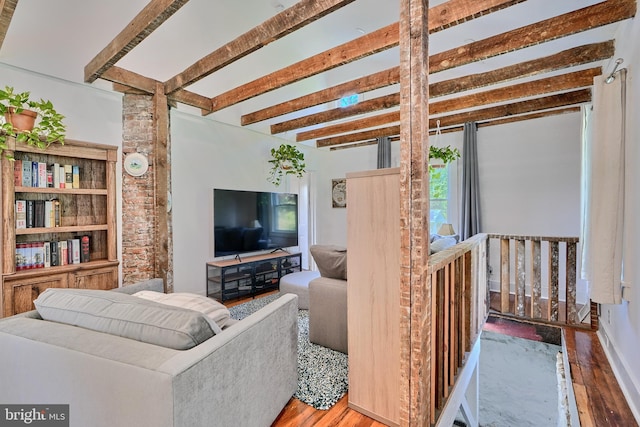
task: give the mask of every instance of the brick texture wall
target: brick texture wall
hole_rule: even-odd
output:
[[[152,97],[147,95],[134,95],[126,94],[123,99],[123,144],[122,153],[123,159],[127,154],[136,152],[144,154],[148,159],[150,164],[148,172],[138,178],[127,174],[123,169],[122,184],[122,263],[123,284],[129,284],[154,277],[155,259],[155,227],[153,152],[153,104]]]

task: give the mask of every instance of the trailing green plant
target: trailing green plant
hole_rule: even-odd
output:
[[[41,99],[37,101],[30,99],[30,92],[24,92],[16,93],[13,87],[6,86],[4,90],[0,89],[0,118],[5,118],[0,127],[0,154],[8,148],[6,143],[8,136],[15,136],[17,141],[44,149],[53,143],[57,143],[64,144],[66,126],[63,122],[64,116],[58,113],[55,109],[51,101]],[[20,114],[25,110],[30,110],[36,112],[38,116],[34,126],[31,130],[23,130],[17,131],[12,124],[7,120],[5,115],[10,113],[15,114]]]
[[[272,159],[268,161],[272,166],[268,180],[270,182],[277,186],[280,185],[281,180],[284,175],[294,175],[298,177],[302,177],[306,171],[305,169],[306,165],[304,161],[304,154],[298,150],[295,146],[287,144],[281,144],[278,149],[272,148],[271,153]]]
[[[442,147],[438,147],[431,145],[429,153],[429,159],[440,159],[445,165],[453,161],[458,159],[461,155],[457,148],[451,148],[450,146]]]

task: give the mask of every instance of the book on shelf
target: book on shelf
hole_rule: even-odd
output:
[[[22,162],[23,169],[22,176],[22,186],[25,187],[31,187],[32,185],[32,162],[26,159],[23,159]]]
[[[15,263],[16,271],[21,271],[26,269],[27,259],[27,254],[28,244],[24,243],[16,243],[16,250]]]
[[[40,228],[44,227],[45,209],[45,200],[34,200],[34,228]]]
[[[80,188],[80,177],[79,166],[77,165],[73,165],[72,168],[72,188],[76,189]]]
[[[46,188],[48,184],[47,183],[47,167],[46,163],[42,162],[37,162],[38,168],[38,187],[42,188]]]
[[[59,246],[58,250],[59,264],[60,265],[67,265],[68,263],[68,251],[67,240],[62,240],[58,242]]]
[[[32,176],[31,187],[37,187],[39,186],[38,179],[39,175],[38,166],[38,162],[34,161],[31,162],[32,166]]]
[[[34,242],[31,244],[32,246],[33,268],[44,268],[44,242]]]
[[[44,203],[44,226],[45,228],[49,228],[53,226],[54,222],[53,213],[53,202],[50,200],[46,200]]]
[[[90,237],[87,235],[83,235],[80,239],[80,262],[82,263],[89,262],[90,260]]]
[[[18,159],[14,159],[14,186],[22,186],[22,160]]]
[[[58,173],[59,181],[59,187],[57,188],[65,188],[65,172],[64,165],[59,165]]]
[[[43,242],[44,256],[44,268],[47,268],[51,266],[51,257],[50,242],[46,241],[48,242]]]
[[[53,213],[54,221],[53,226],[56,227],[60,227],[61,221],[60,208],[60,204],[59,200],[55,199],[52,200],[53,209]]]
[[[66,164],[65,166],[64,164],[64,170],[65,184],[64,188],[73,188],[73,170],[72,165],[70,165]]]
[[[51,266],[56,266],[60,265],[59,262],[59,257],[58,252],[59,242],[57,241],[52,241],[51,240],[50,245],[51,261],[50,259]]]
[[[16,229],[22,229],[27,227],[26,222],[26,200],[16,200],[15,207]]]
[[[55,163],[51,165],[51,169],[53,180],[53,188],[60,188],[60,181],[59,164]]]
[[[81,254],[80,239],[78,238],[73,238],[75,239],[70,239],[71,245],[71,247],[70,252],[71,250],[70,264],[79,264],[81,261]]]
[[[34,200],[26,200],[26,228],[33,228],[34,226]]]

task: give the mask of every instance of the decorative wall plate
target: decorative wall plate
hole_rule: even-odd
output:
[[[131,153],[126,155],[124,159],[123,166],[125,170],[129,175],[134,176],[142,176],[147,172],[149,164],[148,165],[148,160],[143,154],[139,153]]]

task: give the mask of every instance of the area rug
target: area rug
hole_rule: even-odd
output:
[[[479,389],[480,387],[479,407],[479,424],[484,427],[495,427],[530,426],[541,427],[558,425],[558,396],[557,355],[561,348],[557,345],[502,334],[484,330],[481,339]]]
[[[298,319],[298,387],[294,396],[303,402],[319,410],[326,410],[330,408],[348,391],[348,355],[309,342],[309,326],[308,310],[299,310]],[[258,298],[248,302],[229,308],[232,318],[241,319],[249,315],[278,298],[281,294],[274,294],[262,298]]]

